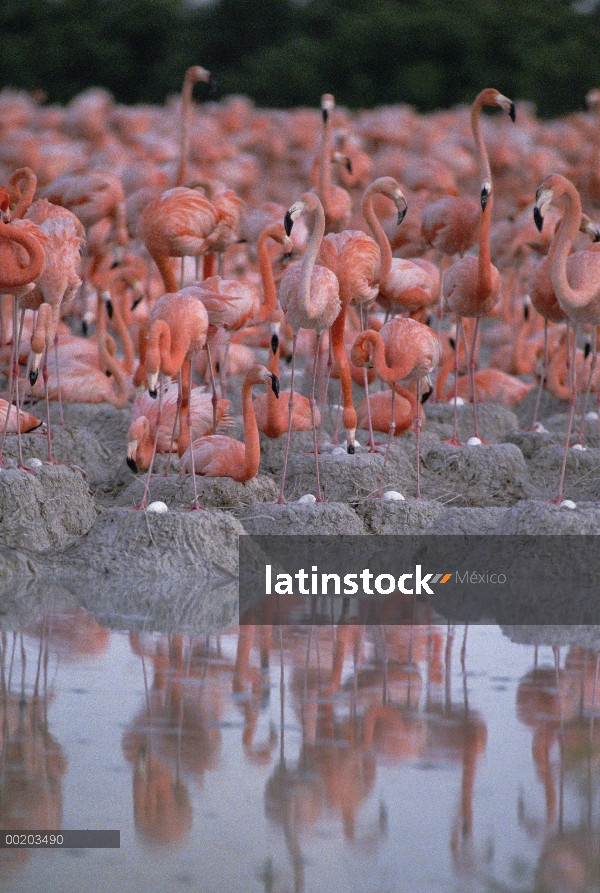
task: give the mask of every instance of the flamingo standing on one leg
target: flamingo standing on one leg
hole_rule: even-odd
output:
[[[430,376],[438,365],[441,354],[441,346],[438,338],[429,327],[409,318],[394,318],[386,323],[379,333],[372,330],[367,330],[358,336],[352,349],[352,362],[358,366],[373,366],[378,377],[392,387],[392,403],[388,442],[377,496],[381,497],[385,469],[395,427],[395,416],[394,403],[396,392],[396,383],[404,379],[417,380],[416,425],[417,497],[420,498],[420,431],[422,420],[420,407],[423,381],[431,388]]]
[[[475,142],[481,183],[481,211],[478,258],[468,256],[460,259],[445,273],[442,286],[446,309],[456,314],[458,333],[461,317],[472,317],[476,319],[469,360],[469,370],[474,419],[474,435],[479,438],[477,423],[476,402],[473,374],[475,367],[475,354],[480,318],[488,314],[501,298],[501,279],[497,268],[491,264],[490,249],[490,229],[493,195],[491,172],[487,153],[481,131],[480,116],[483,106],[498,106],[507,111],[513,121],[515,117],[514,103],[493,88],[485,88],[474,100],[471,111],[471,124]],[[455,404],[455,413],[453,442],[458,443],[456,431],[457,421]]]
[[[600,323],[600,253],[592,250],[584,250],[569,254],[581,222],[582,212],[579,194],[571,182],[559,174],[553,174],[546,178],[537,190],[534,208],[534,217],[537,227],[541,231],[545,212],[552,201],[562,197],[566,204],[566,210],[559,224],[551,267],[551,280],[558,302],[575,329],[574,352],[576,348],[578,327],[583,324],[590,324],[596,329]],[[565,472],[576,401],[576,378],[575,355],[571,369],[570,411],[558,492],[556,503],[562,503]],[[600,391],[597,405],[600,413]]]
[[[181,464],[183,470],[209,477],[229,477],[239,482],[245,482],[255,477],[258,473],[260,461],[260,447],[258,429],[252,401],[252,387],[256,384],[264,383],[269,385],[277,398],[279,391],[279,381],[277,376],[261,365],[256,365],[246,373],[242,386],[242,410],[244,430],[244,443],[227,436],[215,435],[200,438],[194,441],[182,457]]]
[[[205,307],[191,288],[177,293],[167,293],[157,301],[151,313],[145,364],[150,396],[156,397],[159,374],[170,376],[178,375],[181,399],[179,412],[180,420],[180,431],[177,450],[181,456],[191,441],[191,424],[189,410],[189,402],[191,386],[191,356],[205,347],[209,323]],[[162,390],[161,386],[154,447],[148,470],[148,475],[140,508],[146,508],[149,485],[156,448],[156,442],[161,423]],[[199,508],[195,478],[192,471],[194,494],[193,508]]]
[[[280,283],[279,296],[280,304],[292,329],[293,338],[288,427],[282,479],[278,503],[285,504],[284,491],[294,409],[294,382],[297,338],[300,328],[314,329],[317,334],[310,401],[316,469],[317,501],[322,502],[319,473],[319,464],[315,410],[315,383],[320,344],[323,332],[331,326],[341,310],[338,280],[331,270],[315,264],[325,229],[325,215],[320,199],[313,193],[304,193],[287,211],[284,221],[286,233],[290,235],[294,221],[304,213],[314,213],[314,223],[310,239],[302,261],[292,264],[284,273]]]

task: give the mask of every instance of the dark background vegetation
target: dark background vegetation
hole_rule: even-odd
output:
[[[65,102],[89,85],[108,87],[118,101],[162,103],[167,95],[180,89],[184,68],[199,63],[219,75],[219,96],[242,92],[264,107],[315,106],[323,92],[332,92],[339,104],[357,108],[405,101],[423,111],[469,101],[484,86],[494,86],[511,97],[534,101],[541,116],[554,116],[583,107],[586,90],[600,84],[600,10],[587,0],[588,13],[578,12],[571,0],[253,0],[219,0],[203,6],[191,6],[180,0],[0,0],[0,85],[43,90],[50,102]]]

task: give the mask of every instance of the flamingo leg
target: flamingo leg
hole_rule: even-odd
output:
[[[584,431],[585,416],[594,377],[597,361],[597,329],[594,325],[591,345],[592,355],[587,386],[582,406],[579,425],[577,433],[578,438],[577,442],[582,443]]]
[[[317,502],[323,502],[320,483],[319,464],[319,454],[317,430],[315,415],[315,408],[316,404],[315,397],[315,389],[321,342],[323,333],[323,329],[317,332],[317,339],[312,377],[310,401],[311,418],[313,433],[313,439],[316,469],[316,476]]]
[[[147,509],[147,503],[151,477],[156,453],[159,429],[162,419],[163,384],[162,373],[159,377],[159,393],[158,398],[159,402],[156,420],[156,427],[155,434],[150,462],[147,473],[147,477],[141,503],[137,508],[143,510]]]
[[[9,377],[8,408],[0,445],[0,465],[3,465],[2,457],[8,426],[10,415],[10,409],[15,391],[17,395],[16,399],[17,419],[18,420],[19,407],[18,386],[19,369],[18,360],[23,321],[25,311],[22,309],[21,321],[21,325],[18,330],[19,334],[17,338],[17,323],[18,313],[17,300],[13,295],[12,304],[13,330],[13,342],[11,353]],[[20,432],[20,426],[17,422],[18,431]]]
[[[543,354],[542,373],[539,385],[531,428],[531,430],[535,430],[542,392],[546,385],[546,381],[548,358],[548,320],[544,317],[544,345]]]
[[[51,441],[52,437],[50,423],[50,406],[48,384],[49,379],[48,360],[49,344],[46,343],[44,351],[42,375],[44,386],[46,408],[47,434],[47,446],[48,450],[47,455],[47,461],[52,464],[56,464],[53,458],[51,448]]]
[[[54,338],[54,347],[57,383],[57,389],[59,409],[60,424],[64,426],[65,422],[63,410],[60,381],[60,368],[58,350],[58,332]]]
[[[476,406],[477,406],[474,377],[476,354],[476,349],[480,318],[476,316],[476,321],[473,336],[470,353],[468,360],[470,387],[471,398],[473,407],[474,427],[474,436],[481,440],[478,430]]]
[[[387,445],[383,463],[381,476],[376,498],[381,498],[386,465],[388,460],[389,453],[395,430],[395,409],[396,387],[395,381],[392,385],[391,416],[389,428]]]
[[[177,425],[181,408],[182,394],[181,369],[177,377],[178,394],[172,429],[167,462],[165,473],[165,477],[168,477],[170,466],[171,456],[172,456],[176,430],[177,430]]]
[[[558,494],[555,501],[558,506],[563,502],[563,489],[570,439],[575,412],[576,398],[576,374],[575,355],[577,343],[578,328],[575,324],[574,328],[573,351],[572,364],[570,370],[570,407],[567,432],[559,482]],[[567,333],[567,357],[569,357],[570,347],[569,333]]]
[[[206,343],[207,359],[207,363],[212,389],[212,396],[211,400],[213,409],[213,429],[212,433],[216,435],[217,421],[217,415],[218,399],[216,389],[216,385],[212,361],[211,353],[208,341]]]
[[[297,332],[293,332],[292,357],[290,391],[290,395],[288,409],[288,426],[281,483],[279,496],[276,504],[286,504],[284,493],[284,489],[287,470],[293,418],[294,391],[296,352]]]
[[[458,353],[459,351],[459,339],[462,328],[462,319],[456,314],[456,341],[454,351],[454,402],[453,425],[453,434],[448,443],[452,445],[462,445],[458,438],[457,429],[458,394],[459,359]]]
[[[420,485],[420,435],[423,422],[422,397],[422,381],[420,378],[417,383],[417,392],[416,415],[415,423],[416,443],[416,469],[417,477],[416,498],[421,498]]]

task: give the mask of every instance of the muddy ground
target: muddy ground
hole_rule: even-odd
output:
[[[325,504],[300,499],[315,492],[315,476],[310,434],[293,434],[285,507],[276,504],[285,441],[262,438],[260,476],[244,485],[228,479],[198,479],[199,499],[207,511],[188,511],[192,500],[191,478],[178,475],[176,459],[167,478],[163,473],[165,459],[160,457],[157,474],[152,477],[149,501],[162,500],[170,507],[165,515],[134,510],[141,499],[146,476],[132,474],[125,461],[130,411],[105,405],[64,405],[64,425],[59,424],[57,404],[52,406],[54,458],[63,464],[47,465],[45,436],[40,430],[23,436],[24,458],[43,461],[33,474],[15,467],[17,435],[9,435],[5,452],[6,466],[0,470],[0,594],[13,600],[20,592],[34,598],[43,590],[66,593],[84,605],[91,591],[110,615],[117,604],[125,625],[140,617],[139,592],[158,595],[170,624],[201,614],[206,625],[223,625],[234,618],[237,602],[238,536],[248,534],[568,534],[600,533],[600,454],[597,418],[586,418],[582,449],[570,448],[563,496],[575,504],[558,507],[547,502],[556,497],[567,420],[566,407],[544,393],[540,415],[545,431],[528,433],[535,396],[532,392],[515,411],[492,403],[479,406],[480,432],[489,443],[458,447],[445,443],[452,433],[452,407],[447,404],[427,404],[421,447],[421,500],[416,500],[415,436],[411,431],[394,439],[383,487],[405,497],[375,499],[384,456],[361,447],[353,456],[330,442],[334,424],[331,412],[325,419],[319,463]],[[459,406],[459,438],[464,442],[473,434],[471,405]],[[233,398],[234,436],[241,436],[241,419]],[[43,418],[43,403],[32,409]]]

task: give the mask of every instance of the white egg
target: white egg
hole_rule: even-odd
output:
[[[168,506],[164,502],[160,501],[156,501],[147,506],[147,512],[158,513],[164,513],[168,512]]]
[[[306,504],[311,503],[316,503],[316,497],[312,494],[306,494],[302,496],[296,502]]]
[[[405,497],[398,491],[390,490],[383,493],[382,499],[386,501],[404,501]]]
[[[559,508],[564,508],[572,510],[576,509],[576,504],[574,501],[570,500],[563,500],[560,504]]]
[[[470,437],[467,441],[467,445],[482,445],[482,442],[480,438],[473,436],[474,437]]]

